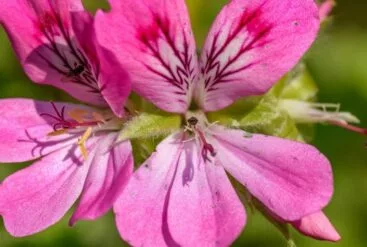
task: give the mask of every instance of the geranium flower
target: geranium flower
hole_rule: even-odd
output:
[[[124,187],[133,169],[133,162],[130,142],[125,142],[115,145],[117,134],[126,115],[123,105],[130,91],[130,84],[128,76],[118,65],[117,61],[111,53],[97,45],[93,27],[93,18],[84,10],[80,0],[21,0],[1,2],[0,10],[0,20],[8,34],[18,57],[27,75],[35,82],[54,86],[64,90],[81,101],[94,105],[93,107],[66,103],[52,103],[26,99],[0,99],[0,162],[9,163],[36,160],[34,164],[6,178],[0,186],[0,213],[3,217],[6,229],[14,236],[24,236],[38,232],[57,222],[61,218],[80,196],[80,200],[69,224],[73,224],[79,219],[94,219],[102,215],[111,208],[114,201]]]
[[[114,206],[117,217],[117,225],[122,238],[133,246],[229,246],[243,229],[246,221],[245,211],[230,181],[231,176],[242,183],[253,196],[263,203],[268,210],[285,222],[294,222],[319,211],[329,202],[333,189],[332,175],[329,161],[311,145],[259,134],[250,135],[241,130],[225,128],[216,123],[209,123],[206,117],[207,112],[220,110],[243,97],[263,94],[284,74],[294,66],[315,39],[319,25],[318,9],[313,0],[232,0],[218,15],[207,38],[199,62],[197,58],[195,44],[186,7],[183,0],[109,0],[112,11],[108,13],[98,12],[96,16],[96,32],[99,43],[114,52],[131,77],[133,90],[165,111],[182,114],[185,119],[185,129],[168,137],[158,145],[156,152],[139,168]]]

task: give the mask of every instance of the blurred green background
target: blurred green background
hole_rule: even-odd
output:
[[[341,102],[343,110],[351,111],[361,119],[362,125],[367,126],[367,0],[339,0],[338,4],[333,13],[333,22],[326,32],[320,36],[314,45],[307,59],[307,63],[314,78],[318,83],[320,88],[319,102]],[[367,240],[367,178],[367,151],[364,145],[366,138],[336,127],[318,126],[314,143],[332,162],[335,176],[335,193],[333,199],[326,212],[342,236],[342,240],[338,243],[334,244],[313,240],[294,232],[294,237],[298,246],[315,247],[319,246],[358,247],[366,246]],[[67,226],[68,217],[56,225],[37,235],[21,239],[16,239],[9,236],[1,225],[0,229],[0,246],[5,247],[28,246],[40,247],[47,246],[89,246],[93,247],[106,246],[125,246],[120,240],[115,228],[112,213],[101,219],[91,222],[79,222],[72,229]],[[70,99],[62,93],[49,87],[32,84],[25,76],[18,63],[3,30],[0,30],[0,98],[17,97],[27,97],[46,100],[57,99]],[[248,223],[241,237],[235,242],[233,246],[285,246],[285,242],[275,228],[269,223],[265,221],[260,214],[249,215]],[[215,16],[226,1],[222,0],[188,0],[194,31],[197,38],[198,46],[202,45],[205,36]],[[12,172],[25,165],[1,165],[0,170],[0,180]],[[91,10],[97,9],[97,5],[107,7],[103,1],[94,1],[85,1]]]

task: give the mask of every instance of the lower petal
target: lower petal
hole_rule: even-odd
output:
[[[0,186],[0,213],[2,216],[7,230],[12,236],[20,237],[30,235],[41,231],[54,224],[61,219],[76,200],[81,192],[88,169],[88,167],[82,164],[81,155],[78,150],[76,144],[62,149],[51,154],[38,161],[34,164],[6,178]]]
[[[168,229],[176,242],[181,246],[229,246],[240,234],[245,224],[246,216],[244,208],[226,174],[222,166],[214,161],[210,162],[204,162],[201,155],[200,148],[194,141],[186,143],[178,164],[177,172],[169,195],[166,200],[168,213],[167,217],[168,225]]]
[[[118,201],[115,205],[115,211],[117,215],[117,224],[123,239],[133,246],[227,246],[235,240],[243,229],[246,217],[244,209],[222,167],[214,163],[206,163],[202,162],[199,149],[194,141],[184,142],[174,137],[170,137],[159,145],[156,153],[136,172]]]
[[[152,155],[135,173],[128,184],[126,188],[116,202],[114,206],[114,210],[116,214],[116,223],[122,238],[132,246],[164,246],[171,245],[169,233],[164,231],[164,224],[168,224],[163,216],[166,197],[176,170],[178,160],[182,150],[182,145],[179,140],[179,136],[171,136],[162,142],[157,148],[157,152]]]
[[[287,221],[293,221],[321,210],[329,201],[333,192],[333,182],[331,168],[329,161],[316,149],[309,145],[284,139],[269,136],[257,135],[248,136],[243,131],[235,130],[225,130],[219,127],[215,129],[213,143],[217,149],[217,154],[226,170],[247,188],[251,194],[257,198],[272,212]]]
[[[113,146],[116,139],[116,134],[112,133],[101,139],[89,156],[88,164],[85,164],[91,167],[87,177],[79,204],[70,221],[71,226],[78,220],[83,219],[95,219],[103,215],[111,208],[117,197],[125,187],[133,171],[133,162],[132,151],[130,142],[124,142],[117,145]]]

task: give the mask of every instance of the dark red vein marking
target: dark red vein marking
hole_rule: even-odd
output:
[[[262,7],[261,5],[259,8],[251,12],[245,11],[242,15],[239,22],[232,32],[229,33],[226,39],[220,47],[218,47],[218,41],[221,31],[219,30],[214,36],[210,50],[206,52],[207,60],[206,64],[201,70],[204,75],[209,75],[214,69],[214,75],[208,77],[204,80],[206,91],[212,91],[218,89],[214,86],[220,83],[229,82],[233,81],[233,79],[228,78],[257,64],[259,62],[252,62],[248,64],[245,64],[239,68],[230,70],[231,65],[233,65],[244,55],[258,46],[267,44],[272,41],[269,40],[259,43],[263,39],[267,36],[273,27],[267,23],[261,23]],[[246,29],[250,36],[244,41],[242,46],[237,53],[230,57],[228,59],[224,64],[221,64],[218,58],[235,39],[239,35]]]
[[[62,76],[72,83],[78,84],[88,88],[88,92],[97,94],[101,94],[102,90],[98,85],[99,69],[98,61],[93,61],[97,64],[92,67],[82,51],[73,44],[70,32],[65,26],[59,14],[51,5],[51,12],[47,12],[42,16],[40,17],[38,25],[39,29],[48,42],[43,46],[59,58],[62,64],[56,64],[50,60],[52,58],[47,57],[40,52],[36,52],[42,60],[52,69],[57,71]],[[76,64],[71,64],[64,52],[57,46],[65,46],[61,44],[58,44],[55,38],[56,36],[60,36],[65,40],[68,51],[73,57],[77,62]],[[77,67],[84,69],[78,73],[74,73]]]
[[[157,14],[152,13],[153,17],[153,23],[148,27],[141,28],[137,38],[143,43],[145,48],[158,60],[160,64],[167,72],[166,74],[154,68],[150,65],[144,64],[148,70],[182,91],[185,91],[189,89],[192,78],[194,78],[194,72],[195,70],[192,56],[189,51],[190,50],[189,43],[184,32],[183,35],[184,41],[183,46],[183,51],[179,50],[174,39],[175,35],[172,32],[172,27],[170,21],[166,18],[162,18]],[[171,63],[165,61],[159,49],[158,43],[159,39],[164,40],[168,45],[179,62],[173,69]]]

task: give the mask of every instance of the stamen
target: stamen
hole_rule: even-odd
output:
[[[67,114],[70,118],[78,122],[79,123],[83,123],[85,118],[88,113],[86,110],[80,109],[73,109],[69,111],[68,110]]]
[[[94,120],[96,120],[98,122],[103,123],[107,121],[105,120],[103,115],[97,112],[93,112],[92,115]]]
[[[86,142],[91,135],[92,133],[92,127],[88,127],[81,138],[77,143],[81,151],[82,155],[85,161],[88,157],[88,152],[86,146],[85,147]]]
[[[211,144],[207,142],[203,133],[199,130],[197,130],[198,135],[199,133],[199,138],[202,143],[203,147],[202,152],[202,156],[204,159],[204,161],[212,161],[208,158],[208,154],[209,152],[211,156],[214,157],[216,156],[216,153],[214,148]]]
[[[74,109],[70,110],[67,114],[71,119],[65,119],[65,106],[62,107],[61,111],[58,110],[55,104],[51,102],[53,108],[57,116],[47,113],[41,113],[40,116],[48,117],[57,122],[53,124],[54,132],[50,133],[50,135],[56,134],[57,135],[63,132],[61,130],[70,129],[74,129],[80,127],[88,127],[97,125],[105,122],[101,114],[95,112],[91,113],[83,109]]]
[[[198,119],[196,117],[192,117],[187,120],[187,121],[190,127],[191,126],[196,126],[197,122],[198,124]]]
[[[58,130],[48,133],[47,136],[57,136],[62,135],[66,133],[66,129],[62,129]]]
[[[209,124],[203,112],[195,112],[197,113],[188,112],[186,116],[187,121],[186,119],[187,124],[185,126],[185,130],[194,134],[196,139],[199,141],[202,149],[201,154],[205,162],[207,161],[211,161],[209,157],[208,158],[209,155],[213,157],[217,156],[216,155],[216,152],[213,146],[209,143],[207,141],[204,133],[206,133],[210,127],[216,124],[217,123]]]

